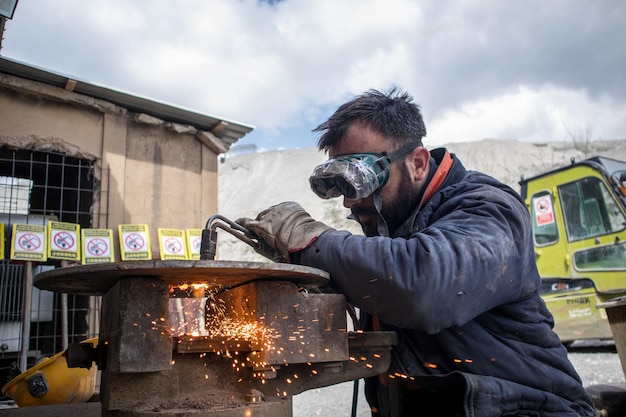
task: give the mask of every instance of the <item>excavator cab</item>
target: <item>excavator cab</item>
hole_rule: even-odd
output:
[[[520,181],[522,194],[531,214],[537,266],[542,279],[542,295],[555,319],[555,330],[564,343],[585,339],[609,339],[613,338],[608,322],[605,310],[596,306],[601,303],[626,295],[626,162],[600,157],[594,157]]]

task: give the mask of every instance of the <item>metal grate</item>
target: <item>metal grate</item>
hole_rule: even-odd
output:
[[[54,215],[61,221],[77,223],[84,227],[91,227],[91,210],[94,200],[94,195],[97,184],[94,175],[95,166],[93,161],[72,157],[63,154],[28,150],[0,148],[0,178],[4,178],[0,184],[3,184],[4,192],[0,194],[0,207],[9,208],[8,214]],[[27,213],[22,213],[26,207]]]
[[[30,199],[30,193],[32,188],[33,182],[30,180],[19,178],[2,176],[0,179],[0,212],[3,213],[28,214],[29,203]]]
[[[23,316],[23,301],[24,279],[23,265],[12,265],[3,261],[0,265],[0,321],[4,322],[15,321],[20,321]]]
[[[19,326],[24,316],[25,281],[24,270],[27,265],[10,261],[11,224],[47,224],[48,218],[78,224],[83,228],[93,227],[94,219],[106,218],[106,213],[101,213],[99,201],[106,198],[106,193],[100,189],[100,170],[95,161],[55,152],[10,148],[0,145],[0,219],[4,224],[5,231],[4,260],[0,261],[0,348],[0,387],[3,383],[11,362],[17,362],[20,356],[27,352],[29,367],[45,356],[51,356],[61,351],[67,343],[78,342],[98,334],[99,311],[100,297],[58,294],[32,288],[28,347],[21,346],[22,335]],[[37,265],[32,273],[60,266],[60,260],[50,260],[44,265]]]

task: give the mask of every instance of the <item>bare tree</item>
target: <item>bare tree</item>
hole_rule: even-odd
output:
[[[585,158],[589,157],[591,150],[591,143],[593,139],[593,126],[591,122],[587,122],[584,126],[580,126],[574,129],[570,129],[564,122],[563,124],[565,129],[573,142],[575,149],[583,154]]]

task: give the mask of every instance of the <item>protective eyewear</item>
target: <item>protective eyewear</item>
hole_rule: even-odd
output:
[[[311,188],[315,194],[324,199],[336,198],[342,195],[349,199],[364,199],[385,185],[389,177],[389,167],[396,161],[410,152],[422,143],[418,141],[407,144],[389,155],[385,153],[362,153],[342,155],[331,158],[322,164],[315,167],[309,179]]]

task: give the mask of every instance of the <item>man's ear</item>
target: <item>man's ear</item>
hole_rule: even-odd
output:
[[[430,153],[424,146],[419,146],[415,148],[407,158],[406,162],[412,177],[413,181],[418,182],[424,182],[428,178],[429,170]]]

